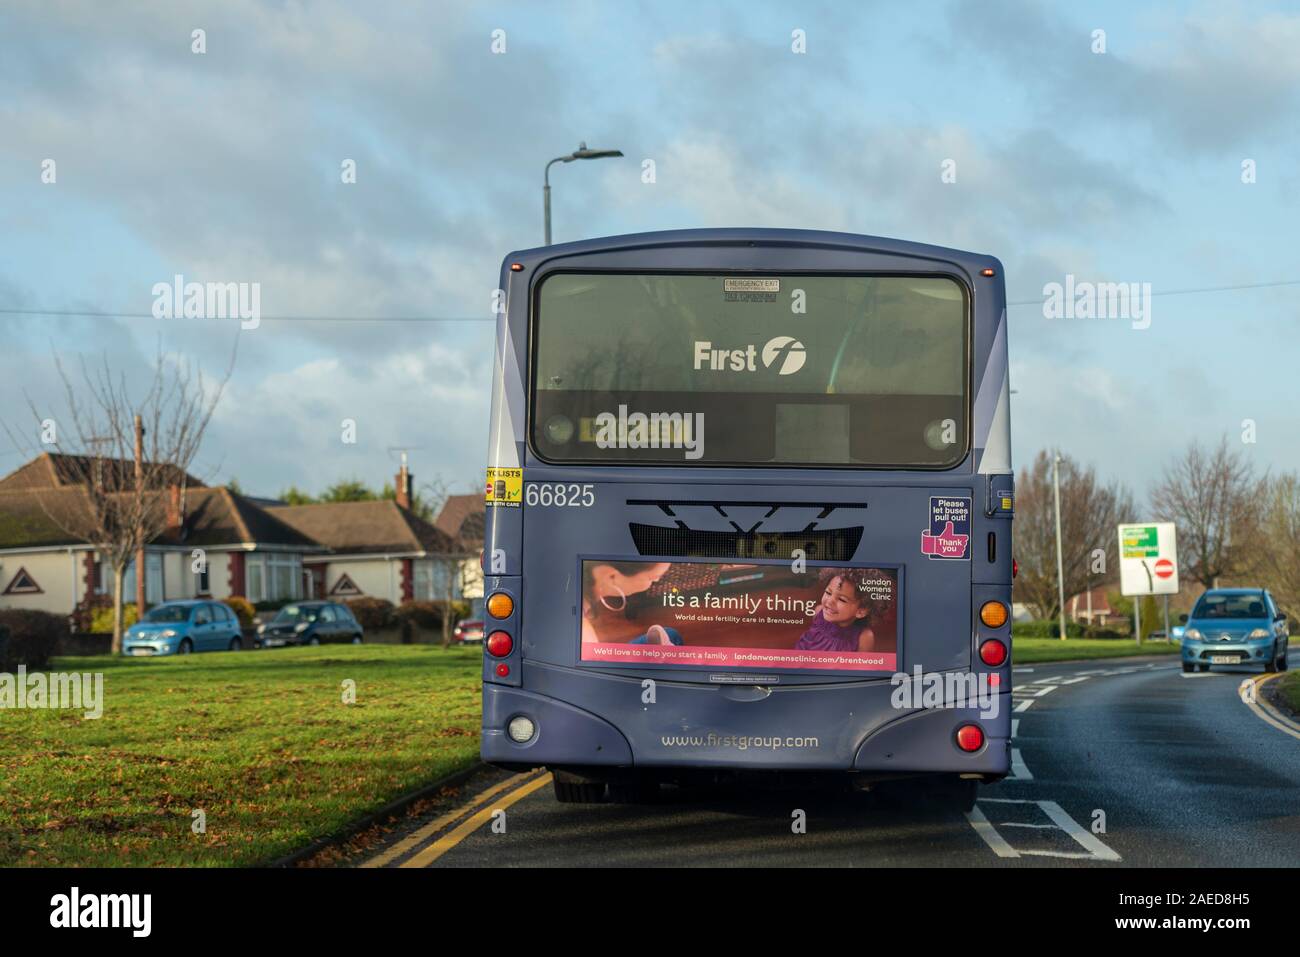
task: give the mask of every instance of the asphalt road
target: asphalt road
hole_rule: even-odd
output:
[[[563,805],[554,801],[546,773],[513,776],[495,771],[481,779],[480,793],[432,820],[412,822],[368,866],[919,866],[1244,866],[1300,864],[1300,733],[1277,728],[1242,700],[1238,686],[1256,673],[1243,668],[1183,676],[1175,657],[1027,666],[1015,669],[1013,777],[982,789],[974,812],[967,814],[859,793],[747,790],[668,791],[656,805]],[[806,812],[806,834],[792,833],[794,811]]]

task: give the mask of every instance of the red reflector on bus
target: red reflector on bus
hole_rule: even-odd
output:
[[[510,654],[513,647],[512,637],[506,631],[495,631],[490,634],[486,642],[487,652],[496,657],[504,657]]]
[[[1018,562],[1013,558],[1012,570],[1013,578],[1017,577],[1018,571]]]
[[[980,645],[979,652],[981,660],[988,666],[996,667],[1004,664],[1007,659],[1007,647],[999,640],[987,640]]]
[[[984,735],[981,729],[976,725],[965,725],[958,729],[956,737],[957,744],[960,749],[967,752],[973,752],[979,750],[984,742]]]
[[[508,665],[504,663],[500,663],[495,667],[495,672],[498,677],[507,677],[510,673],[510,669]]]

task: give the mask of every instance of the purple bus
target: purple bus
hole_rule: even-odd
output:
[[[970,808],[978,784],[1004,778],[1009,767],[1011,536],[1014,495],[1010,448],[1005,293],[1001,264],[993,257],[902,241],[830,232],[762,229],[708,229],[612,237],[511,253],[502,266],[486,491],[482,758],[505,769],[550,768],[558,801],[649,800],[663,785],[763,775],[810,782],[843,776],[860,787],[911,777],[933,798]]]

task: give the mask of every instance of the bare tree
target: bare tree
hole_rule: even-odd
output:
[[[1247,573],[1254,557],[1251,545],[1259,526],[1261,498],[1268,480],[1256,477],[1253,466],[1242,450],[1230,448],[1226,435],[1214,449],[1203,449],[1195,442],[1166,468],[1161,480],[1152,491],[1151,501],[1158,518],[1176,523],[1181,564],[1192,579],[1209,588],[1218,587],[1219,578]]]
[[[1067,598],[1085,590],[1096,580],[1104,581],[1117,556],[1116,525],[1133,513],[1132,496],[1118,483],[1102,484],[1091,466],[1083,466],[1062,454],[1060,466],[1061,537],[1064,592]],[[1019,568],[1014,584],[1016,599],[1030,605],[1038,618],[1051,619],[1059,612],[1056,553],[1055,511],[1052,472],[1052,453],[1040,451],[1031,465],[1021,470],[1016,486],[1015,553]]]
[[[1288,473],[1264,482],[1257,537],[1252,550],[1257,558],[1255,569],[1261,584],[1272,592],[1276,600],[1293,616],[1300,611],[1300,558],[1292,544],[1300,540],[1300,475]]]
[[[133,400],[125,373],[114,374],[106,358],[96,367],[81,359],[77,384],[56,355],[54,361],[65,392],[66,416],[53,419],[53,439],[39,446],[22,440],[24,433],[5,427],[16,446],[28,452],[54,451],[60,455],[61,487],[32,490],[46,516],[66,534],[92,544],[112,569],[114,622],[112,652],[120,652],[123,632],[123,592],[126,570],[139,551],[169,528],[171,495],[184,496],[189,471],[214,410],[233,369],[234,351],[223,378],[215,384],[206,383],[201,373],[184,362],[170,361],[159,348],[153,376]],[[41,430],[47,419],[28,396],[28,405]],[[140,457],[136,455],[138,430],[142,430]],[[137,576],[146,576],[146,568],[136,568]]]
[[[474,576],[473,569],[479,555],[474,543],[463,536],[458,536],[450,540],[447,550],[433,556],[434,567],[440,570],[437,578],[442,587],[443,610],[441,623],[443,648],[448,648],[451,643],[453,627],[452,612],[457,593],[463,596],[465,591],[473,582]],[[423,484],[424,494],[420,496],[420,502],[427,508],[428,514],[435,518],[442,510],[451,494],[450,486],[439,475]]]

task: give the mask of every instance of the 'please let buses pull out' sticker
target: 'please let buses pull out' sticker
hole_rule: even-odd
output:
[[[522,469],[487,468],[486,476],[485,503],[489,506],[522,507]]]

